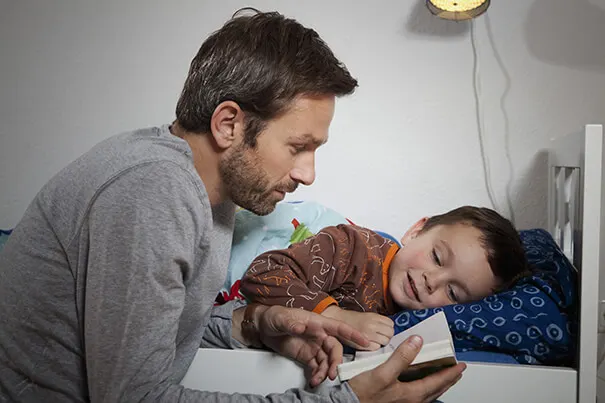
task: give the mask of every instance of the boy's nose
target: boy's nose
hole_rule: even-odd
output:
[[[424,282],[426,288],[429,294],[431,294],[440,288],[441,284],[445,281],[443,274],[436,270],[434,271],[425,271],[422,275]]]
[[[432,279],[430,282],[429,277],[426,272],[421,276],[423,276],[425,287],[429,293],[432,293],[434,288],[432,284]]]

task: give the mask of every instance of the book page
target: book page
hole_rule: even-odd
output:
[[[453,350],[453,344],[446,317],[442,310],[427,319],[404,331],[394,336],[386,346],[374,351],[358,351],[354,354],[356,359],[360,359],[375,356],[386,353],[391,353],[404,341],[409,337],[413,335],[420,335],[423,339],[424,345],[439,341],[449,340]]]

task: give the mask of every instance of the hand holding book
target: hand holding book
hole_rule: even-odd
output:
[[[432,402],[444,393],[462,377],[462,372],[467,368],[463,362],[427,376],[421,379],[409,382],[403,382],[398,379],[402,373],[406,373],[410,365],[414,361],[422,346],[422,341],[420,337],[411,337],[400,344],[394,352],[390,353],[387,360],[373,369],[359,374],[348,381],[349,385],[361,403],[384,403],[389,402],[412,403],[427,403]]]
[[[374,368],[385,362],[397,348],[401,344],[412,335],[420,335],[424,343],[419,353],[410,364],[408,369],[400,375],[400,380],[411,380],[421,378],[444,367],[453,366],[457,364],[452,338],[444,312],[439,312],[409,329],[392,337],[388,344],[375,351],[357,351],[354,361],[338,365],[339,380],[344,381],[352,378],[356,375]]]

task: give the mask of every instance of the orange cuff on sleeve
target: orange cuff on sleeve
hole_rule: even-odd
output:
[[[385,300],[387,308],[390,312],[394,310],[393,304],[388,287],[389,277],[389,269],[392,261],[396,254],[400,249],[397,244],[393,244],[388,251],[383,262],[382,270],[383,278],[383,293]]]
[[[337,301],[333,298],[330,296],[328,296],[317,304],[313,310],[312,312],[320,314],[329,306],[334,304],[338,305]]]

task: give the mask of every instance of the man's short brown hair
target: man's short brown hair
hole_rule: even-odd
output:
[[[246,131],[244,141],[250,146],[255,146],[257,137],[268,120],[274,118],[287,109],[295,97],[302,95],[329,95],[340,96],[352,94],[358,83],[315,31],[276,12],[258,13],[254,15],[246,15],[232,18],[220,29],[212,34],[205,40],[191,64],[188,76],[176,108],[176,116],[181,127],[190,132],[199,133],[209,133],[211,118],[217,106],[224,101],[235,101],[246,114]]]

